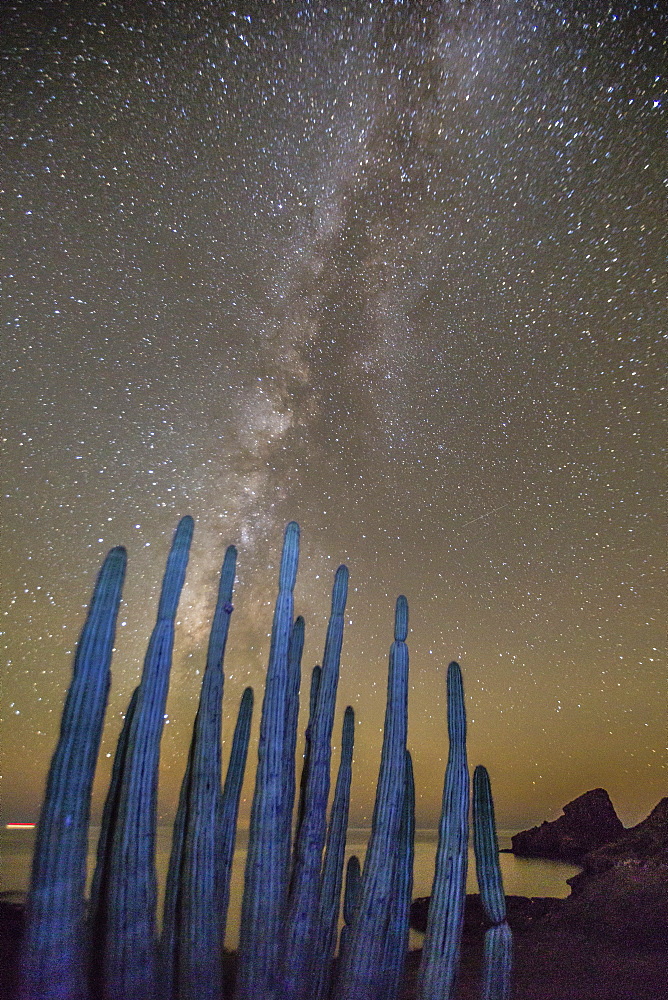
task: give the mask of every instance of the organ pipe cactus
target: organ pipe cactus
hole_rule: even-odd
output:
[[[216,911],[216,817],[221,780],[221,723],[224,676],[222,665],[232,609],[231,601],[236,567],[236,548],[228,546],[222,568],[217,600],[209,641],[199,705],[194,724],[192,740],[176,818],[168,879],[170,890],[166,897],[165,918],[163,930],[164,969],[168,976],[168,984],[161,984],[161,989],[169,991],[169,979],[175,981],[179,1000],[218,1000],[221,988],[219,921],[211,918]],[[174,964],[175,975],[169,975],[170,956]],[[167,943],[173,935],[175,949]]]
[[[97,847],[96,862],[92,880],[89,907],[89,933],[91,941],[97,943],[105,938],[104,912],[102,905],[102,891],[106,884],[111,847],[118,811],[121,780],[124,769],[130,731],[139,693],[139,685],[133,691],[124,719],[122,728],[117,743],[110,782],[103,810]],[[102,989],[101,982],[101,969],[96,957],[91,954],[90,973],[94,994],[99,995]]]
[[[343,913],[344,925],[341,930],[339,949],[339,966],[343,965],[345,953],[359,898],[361,883],[361,871],[359,859],[356,855],[351,855],[347,861],[343,905]]]
[[[280,957],[280,933],[284,914],[290,844],[285,840],[290,828],[285,821],[285,783],[284,776],[288,680],[288,652],[293,623],[293,595],[299,554],[299,526],[291,521],[286,528],[279,577],[279,590],[274,613],[268,667],[261,719],[255,790],[252,804],[243,898],[236,994],[237,1000],[268,1000],[275,995]]]
[[[248,686],[243,693],[234,732],[231,752],[224,787],[219,798],[217,818],[217,896],[216,911],[219,917],[221,946],[224,944],[227,914],[229,903],[231,873],[236,834],[239,803],[245,770],[254,700],[253,689]]]
[[[396,601],[394,639],[390,653],[387,702],[381,762],[370,839],[365,859],[359,900],[341,969],[339,991],[341,1000],[380,1000],[384,995],[387,974],[384,965],[384,943],[390,918],[394,880],[394,859],[400,827],[405,789],[408,678],[408,649],[405,642],[408,625],[408,605],[405,597],[401,596]]]
[[[288,1000],[303,1000],[312,985],[311,965],[318,931],[318,909],[322,856],[326,835],[326,813],[330,783],[331,739],[338,682],[348,582],[348,569],[344,564],[337,569],[332,592],[331,611],[326,638],[316,705],[311,734],[310,760],[304,798],[304,809],[294,856],[294,866],[287,919],[287,928],[281,994]]]
[[[449,664],[447,676],[449,755],[446,771],[434,878],[418,980],[417,995],[420,1000],[448,1000],[452,997],[459,963],[464,913],[468,851],[469,780],[466,751],[466,722],[463,685],[459,665],[454,661]]]
[[[482,905],[487,918],[493,926],[486,931],[484,948],[482,1000],[506,1000],[510,993],[510,980],[512,961],[512,934],[506,919],[506,907],[498,854],[498,846],[491,789],[488,773],[484,767],[479,765],[474,771],[473,784],[473,811],[474,843],[477,877]]]
[[[301,679],[301,661],[303,652],[305,633],[305,625],[303,616],[298,616],[294,623],[291,636],[288,657],[288,681],[286,701],[286,729],[284,775],[285,779],[284,792],[285,807],[283,841],[289,851],[292,834],[292,818],[295,794],[296,780],[295,776],[296,772],[295,762],[299,707],[299,694]],[[289,861],[284,870],[288,882],[284,888],[287,896],[293,864]],[[303,793],[304,789],[300,789],[300,815],[303,808]]]
[[[410,904],[412,896],[415,822],[415,797],[414,780],[411,755],[406,750],[406,765],[405,788],[400,829],[395,861],[394,882],[389,923],[385,941],[385,950],[383,964],[386,971],[386,984],[384,994],[386,1000],[394,1000],[398,996],[403,974],[409,939]]]
[[[485,931],[484,946],[482,986],[481,996],[482,1000],[507,1000],[510,996],[510,988],[512,968],[512,934],[509,923],[505,920]]]
[[[329,994],[331,965],[336,944],[348,820],[354,737],[354,710],[349,706],[345,709],[342,733],[341,756],[331,813],[320,890],[317,943],[313,953],[311,975],[313,984],[312,993],[315,1000],[326,1000]]]
[[[291,877],[294,875],[297,845],[299,844],[301,827],[304,813],[306,789],[308,781],[308,775],[310,767],[312,734],[321,675],[321,666],[316,664],[313,669],[311,676],[309,702],[309,715],[306,732],[299,792],[299,796],[295,829],[293,858],[292,862]]]
[[[22,996],[29,1000],[77,999],[86,995],[84,892],[91,793],[110,681],[110,667],[117,617],[127,560],[124,547],[116,547],[109,552],[99,573],[74,659],[73,674],[64,705],[58,742],[51,761],[35,845],[28,903],[28,921],[22,961]]]
[[[163,581],[156,624],[150,639],[135,707],[127,734],[127,748],[119,783],[115,822],[108,858],[102,859],[103,868],[98,883],[98,904],[104,915],[94,918],[96,925],[104,931],[102,942],[103,996],[109,1000],[153,1000],[156,972],[155,910],[157,892],[155,866],[155,851],[158,763],[174,637],[174,621],[185,574],[194,525],[191,517],[187,516],[180,521],[174,536]]]

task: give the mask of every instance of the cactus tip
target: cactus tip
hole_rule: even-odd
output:
[[[347,598],[347,593],[349,574],[347,566],[343,564],[338,567],[335,577],[332,594],[332,614],[343,614]]]
[[[395,609],[395,616],[394,635],[395,641],[406,642],[408,627],[408,603],[405,596],[401,595],[397,599]]]

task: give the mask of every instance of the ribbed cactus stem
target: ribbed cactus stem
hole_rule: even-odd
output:
[[[216,911],[219,916],[221,946],[224,945],[227,915],[229,903],[232,865],[236,835],[239,804],[246,764],[254,700],[253,689],[247,686],[243,693],[234,732],[231,751],[224,786],[218,802],[217,833],[217,898]]]
[[[492,794],[488,771],[480,765],[474,770],[473,785],[473,810],[474,844],[477,876],[481,901],[486,917],[494,926],[485,932],[482,999],[487,1000],[506,1000],[510,993],[510,983],[512,960],[512,934],[506,919],[506,907],[500,865]]]
[[[285,842],[289,827],[285,820],[285,781],[284,776],[288,679],[288,653],[293,624],[294,589],[299,551],[299,526],[291,521],[286,528],[279,577],[279,590],[275,608],[260,731],[255,789],[252,805],[241,920],[236,1000],[270,1000],[275,996],[281,955],[281,933],[288,877],[285,870],[290,848]]]
[[[341,755],[330,819],[320,890],[317,940],[313,955],[311,995],[317,1000],[326,1000],[330,991],[331,965],[336,945],[347,830],[352,772],[352,760],[354,741],[354,710],[349,706],[345,709],[342,732]]]
[[[508,1000],[511,994],[512,954],[512,934],[508,922],[505,920],[485,931],[484,946],[481,1000]]]
[[[72,678],[65,701],[58,742],[51,761],[35,844],[28,904],[28,924],[23,946],[21,995],[28,1000],[78,999],[86,995],[85,936],[85,892],[87,848],[91,793],[110,682],[110,667],[117,617],[127,560],[125,549],[118,547],[109,552],[98,575],[88,612],[75,655]]]
[[[288,679],[286,705],[286,729],[284,775],[284,799],[285,803],[284,820],[286,827],[283,834],[283,841],[288,854],[287,862],[284,867],[287,883],[285,887],[286,899],[293,867],[290,852],[293,813],[296,785],[296,753],[299,707],[299,695],[301,679],[301,661],[303,652],[305,635],[305,625],[303,616],[298,616],[294,623],[291,636],[288,657]]]
[[[397,599],[395,614],[394,641],[390,650],[387,700],[383,744],[371,834],[364,865],[359,903],[347,945],[339,981],[340,1000],[380,1000],[384,995],[387,975],[384,947],[391,912],[394,883],[394,861],[399,834],[405,790],[408,682],[408,649],[405,642],[408,620],[408,606],[405,596]]]
[[[466,751],[466,722],[463,685],[459,665],[454,661],[449,665],[447,677],[449,753],[446,771],[435,871],[418,981],[417,995],[420,1000],[448,1000],[452,997],[459,965],[464,912],[468,853],[469,780]]]
[[[358,903],[361,884],[361,868],[359,859],[357,855],[352,855],[348,860],[346,868],[346,874],[344,894],[343,911],[344,925],[349,926],[352,924]]]
[[[493,801],[489,776],[485,767],[478,765],[475,769],[473,779],[473,819],[476,871],[482,905],[488,920],[493,924],[498,924],[506,919],[506,906],[499,861],[499,853],[495,822]]]
[[[190,785],[191,785],[193,748],[191,740],[183,781],[181,785],[178,804],[173,826],[170,856],[166,880],[163,910],[163,923],[159,946],[160,972],[160,989],[167,1000],[176,996],[178,968],[178,949],[181,890],[181,875],[185,845]]]
[[[339,968],[343,965],[349,937],[359,899],[361,884],[361,869],[358,855],[351,855],[347,863],[344,889],[343,910],[344,925],[341,930],[338,956]]]
[[[236,548],[229,546],[222,566],[217,601],[210,636],[198,711],[195,719],[190,751],[178,809],[185,809],[185,825],[176,814],[175,833],[168,882],[178,882],[176,897],[170,895],[176,926],[175,976],[176,990],[180,1000],[218,1000],[221,988],[221,943],[219,937],[219,920],[215,918],[217,901],[216,882],[216,863],[217,811],[221,779],[221,730],[223,683],[223,660],[232,609],[231,601],[236,567]],[[163,939],[166,946],[170,927],[166,918]],[[184,839],[182,846],[177,842],[182,830]]]
[[[110,781],[103,809],[89,904],[89,938],[95,945],[104,940],[106,934],[105,925],[106,912],[102,904],[102,894],[107,885],[112,843],[117,820],[121,781],[124,770],[130,730],[139,694],[139,685],[132,693],[117,742]],[[89,967],[93,996],[102,994],[102,972],[98,955],[91,952]]]
[[[100,885],[99,902],[105,913],[98,925],[104,927],[105,935],[101,945],[104,983],[103,996],[108,1000],[153,1000],[156,983],[156,961],[155,912],[157,892],[155,858],[158,764],[174,638],[174,618],[185,574],[194,525],[191,517],[184,517],[176,529],[163,581],[157,621],[149,642],[136,704],[127,736],[127,748],[119,788],[117,812],[105,885]]]
[[[306,730],[299,791],[299,796],[295,826],[293,858],[291,868],[291,886],[294,877],[297,849],[300,839],[300,832],[304,814],[306,790],[308,782],[308,776],[310,768],[312,736],[321,676],[321,667],[317,663],[312,670],[310,685],[309,706],[309,716]]]
[[[313,976],[311,968],[318,934],[318,911],[322,858],[326,835],[326,813],[330,783],[331,741],[339,673],[348,582],[348,568],[342,564],[336,572],[333,586],[330,617],[327,631],[311,741],[311,758],[304,799],[304,811],[297,840],[289,903],[281,995],[287,1000],[304,1000],[312,985]]]
[[[386,970],[386,978],[385,996],[386,1000],[396,1000],[400,990],[409,940],[409,924],[413,879],[415,816],[415,798],[414,779],[411,755],[406,750],[406,769],[404,801],[402,807],[402,815],[395,861],[394,882],[389,924],[385,942],[385,955],[383,964]]]

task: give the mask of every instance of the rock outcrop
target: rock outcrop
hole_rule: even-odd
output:
[[[666,947],[668,939],[668,862],[625,859],[618,861],[608,868],[595,874],[582,873],[569,882],[580,880],[578,888],[564,901],[559,911],[548,915],[547,922],[583,936],[601,939],[628,946]]]
[[[588,791],[565,806],[563,815],[551,822],[545,821],[540,825],[512,836],[512,849],[514,854],[527,857],[537,857],[580,864],[586,854],[615,840],[623,834],[624,828],[615,811],[608,794],[604,789],[599,788]]]
[[[578,894],[582,886],[594,876],[609,870],[622,861],[636,861],[668,864],[668,797],[663,797],[645,819],[633,827],[625,829],[619,837],[587,853],[581,860],[583,871],[568,880],[574,896]]]

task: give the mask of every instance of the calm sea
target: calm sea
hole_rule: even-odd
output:
[[[572,865],[535,859],[519,859],[510,854],[500,854],[500,860],[505,892],[510,895],[567,897],[570,889],[565,880],[580,870]],[[14,831],[2,829],[0,833],[0,889],[4,892],[25,892],[28,887],[35,831]],[[431,890],[438,831],[432,830],[416,830],[413,898],[428,896]],[[228,948],[235,948],[238,942],[239,925],[246,850],[247,831],[239,831],[234,858],[226,943]],[[169,859],[171,828],[165,826],[158,829],[157,852],[157,868],[160,897],[158,913],[161,913],[164,884]],[[346,858],[356,853],[362,862],[369,834],[369,830],[351,829],[348,833]],[[88,869],[90,878],[93,870],[99,827],[92,827],[89,842]],[[477,892],[474,857],[470,850],[467,892]],[[513,831],[499,831],[499,848],[509,848]],[[411,931],[411,947],[421,947],[422,935]]]

